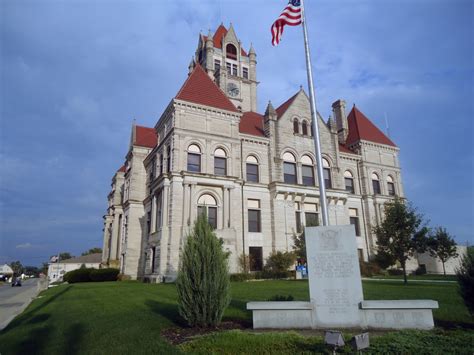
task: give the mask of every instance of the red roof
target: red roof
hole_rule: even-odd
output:
[[[264,137],[266,135],[264,134],[263,121],[264,119],[262,115],[255,112],[245,112],[242,116],[240,121],[239,128],[239,132],[252,135]]]
[[[282,104],[275,110],[277,113],[278,117],[281,117],[286,111],[293,102],[295,99],[299,92],[298,90],[298,92]]]
[[[341,144],[339,144],[339,151],[343,153],[345,153],[356,154],[356,153],[352,151],[345,146]]]
[[[198,63],[179,91],[175,98],[180,100],[187,101],[217,108],[234,112],[239,112],[236,108],[224,93],[208,75]]]
[[[135,126],[135,141],[132,143],[135,145],[147,147],[152,148],[156,146],[157,142],[157,136],[154,128],[150,128],[141,126]]]
[[[214,47],[222,49],[222,45],[223,39],[227,33],[228,31],[225,27],[225,26],[221,24],[216,31],[213,37],[213,39]],[[244,56],[248,56],[246,52],[242,47],[241,49],[241,55]],[[204,41],[206,41],[208,37],[207,36],[203,36]]]
[[[371,141],[372,142],[396,147],[396,145],[381,131],[361,112],[354,106],[349,114],[347,119],[348,121],[349,134],[346,140],[346,145],[350,145],[357,142],[361,140]]]
[[[125,172],[126,170],[126,169],[125,165],[123,165],[116,171],[119,172]]]

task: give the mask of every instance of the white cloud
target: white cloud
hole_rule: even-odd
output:
[[[21,249],[29,249],[34,248],[34,244],[33,246],[32,244],[28,242],[26,243],[16,245],[16,247],[14,248]]]

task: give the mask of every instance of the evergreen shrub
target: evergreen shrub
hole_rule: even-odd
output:
[[[71,271],[67,272],[63,277],[63,280],[69,283],[90,282],[91,280],[90,276],[91,272],[95,269],[89,268],[81,268]]]
[[[90,273],[90,280],[94,282],[115,281],[117,281],[118,273],[119,275],[119,270],[114,268],[105,268],[103,269],[93,269]]]
[[[468,248],[467,254],[462,257],[460,266],[456,272],[456,274],[459,286],[459,291],[470,314],[474,316],[474,249]]]
[[[206,214],[201,214],[195,222],[193,231],[188,236],[181,258],[176,285],[178,296],[179,313],[191,327],[214,327],[219,324],[225,309],[230,302],[230,279],[228,269],[227,253],[222,249],[222,243],[216,236],[208,222]]]

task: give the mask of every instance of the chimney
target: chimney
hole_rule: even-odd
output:
[[[349,132],[347,118],[345,112],[345,101],[340,99],[332,104],[333,113],[333,117],[335,118],[337,130],[339,141],[341,144],[345,144]]]

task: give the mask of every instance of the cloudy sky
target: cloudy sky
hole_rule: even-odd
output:
[[[2,0],[0,4],[1,57],[0,200],[0,263],[18,259],[27,264],[38,265],[60,250],[76,254],[102,244],[102,222],[111,177],[124,161],[133,118],[140,124],[152,127],[187,76],[187,66],[195,50],[199,33],[231,22],[246,49],[252,42],[258,55],[259,111],[263,111],[269,99],[277,106],[306,84],[306,76],[301,28],[286,28],[281,45],[272,49],[269,28],[285,5],[285,0],[183,0],[179,1],[69,0],[42,1]],[[433,226],[444,225],[459,243],[474,243],[473,180],[473,121],[474,114],[473,1],[466,0],[306,0],[319,112],[328,118],[331,102],[344,98],[350,108],[354,104],[385,131],[387,117],[390,135],[401,149],[401,162],[406,195]]]

